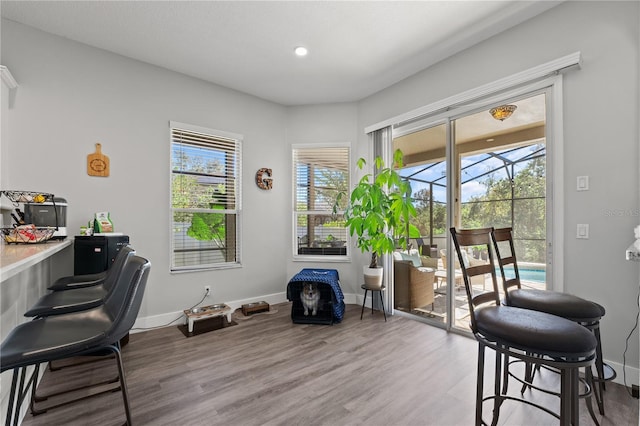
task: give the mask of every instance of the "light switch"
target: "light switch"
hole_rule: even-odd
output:
[[[577,233],[576,238],[579,239],[588,239],[589,237],[589,224],[577,224]]]
[[[577,179],[577,191],[585,191],[589,190],[589,176],[578,176]]]

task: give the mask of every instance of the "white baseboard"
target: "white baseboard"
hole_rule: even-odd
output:
[[[185,323],[184,314],[182,310],[158,315],[143,317],[138,317],[131,331],[132,334],[150,329],[159,328],[170,326],[174,326]],[[248,299],[225,302],[233,311],[239,308],[244,304],[260,301],[265,301],[271,305],[274,304],[284,303],[288,301],[285,292],[282,292]],[[345,304],[362,304],[362,295],[344,294],[344,300]]]
[[[148,329],[158,328],[170,326],[174,326],[185,323],[183,310],[152,316],[142,317],[138,317],[131,331],[133,333],[144,331]],[[275,304],[287,302],[286,293],[283,292],[249,299],[224,302],[234,311],[239,308],[244,304],[251,303],[258,301],[264,301],[270,304]],[[217,301],[214,303],[221,303]],[[204,301],[203,305],[207,303]]]
[[[640,370],[639,368],[626,365],[625,372],[626,370],[626,384],[629,388],[633,385],[638,385],[640,378]],[[625,378],[623,372],[623,366],[622,364],[604,359],[605,363],[611,366],[615,370],[617,375],[613,382],[622,385],[624,385]]]

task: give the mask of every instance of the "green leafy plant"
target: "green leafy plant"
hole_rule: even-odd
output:
[[[395,150],[393,157],[393,167],[385,167],[382,157],[375,157],[374,166],[377,172],[375,178],[371,173],[363,176],[351,193],[344,214],[346,224],[351,236],[357,235],[356,245],[363,253],[371,252],[371,268],[379,267],[377,261],[379,256],[393,252],[399,244],[406,249],[410,237],[419,237],[419,229],[410,223],[409,218],[416,216],[416,211],[413,205],[411,197],[412,192],[410,183],[402,178],[395,170],[402,167],[403,153],[399,150]],[[341,199],[346,193],[342,192],[338,196],[333,208],[335,214]],[[362,170],[366,164],[365,159],[361,158],[357,162],[358,168]]]

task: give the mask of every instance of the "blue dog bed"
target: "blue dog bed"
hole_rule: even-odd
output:
[[[293,302],[291,315],[293,323],[330,324],[342,322],[345,310],[344,297],[340,285],[338,271],[334,269],[320,269],[304,268],[289,281],[287,288],[287,299]],[[320,294],[320,302],[317,315],[304,315],[304,307],[300,299],[300,293],[305,283],[316,283]]]

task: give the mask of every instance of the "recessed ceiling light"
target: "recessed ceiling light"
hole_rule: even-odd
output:
[[[302,57],[307,55],[308,53],[308,49],[302,46],[299,46],[295,48],[294,51],[296,55]]]

